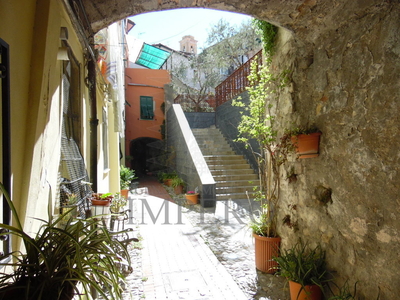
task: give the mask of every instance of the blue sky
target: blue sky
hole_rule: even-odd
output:
[[[227,21],[231,24],[239,25],[244,21],[252,19],[246,15],[222,11],[199,8],[194,9],[188,8],[183,9],[179,9],[141,14],[136,16],[130,17],[136,24],[129,34],[149,44],[160,43],[179,51],[179,41],[186,35],[192,35],[198,42],[198,49],[204,48],[209,29],[212,25],[217,23],[221,18]]]

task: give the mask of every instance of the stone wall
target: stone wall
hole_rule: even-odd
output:
[[[400,233],[400,198],[399,194],[400,178],[399,170],[400,92],[400,38],[399,6],[390,11],[360,16],[357,22],[344,24],[327,31],[311,41],[300,40],[287,33],[280,33],[279,50],[273,64],[273,70],[291,70],[292,83],[277,103],[277,117],[283,128],[293,123],[304,125],[315,123],[322,132],[319,157],[291,161],[284,167],[288,172],[292,167],[297,175],[297,182],[288,183],[285,170],[282,175],[282,186],[280,220],[287,214],[298,226],[298,232],[281,224],[280,233],[283,239],[283,247],[291,246],[299,237],[313,244],[320,242],[326,250],[328,266],[335,272],[336,282],[341,283],[348,279],[351,285],[358,281],[357,287],[359,299],[376,299],[379,291],[381,300],[397,299],[400,292],[397,275],[400,261],[399,249]],[[321,202],[320,193],[331,191],[331,200],[327,203]]]
[[[236,154],[240,154],[244,156],[244,157],[254,170],[257,174],[258,170],[257,162],[252,152],[245,148],[245,144],[241,143],[235,142],[239,134],[238,130],[238,126],[241,120],[241,113],[244,109],[231,105],[232,101],[228,101],[216,108],[216,125],[222,133]],[[242,99],[243,103],[248,103],[249,99],[248,93],[246,92],[239,95]],[[258,152],[258,144],[250,140],[250,142],[254,151]]]
[[[389,11],[364,15],[355,23],[338,25],[334,30],[328,30],[313,40],[302,40],[285,30],[279,31],[278,48],[271,67],[274,72],[290,71],[290,83],[280,95],[273,108],[280,126],[280,134],[293,124],[302,125],[315,124],[322,132],[320,144],[320,154],[317,158],[299,159],[293,157],[282,167],[279,221],[289,215],[292,228],[282,223],[279,227],[283,248],[290,247],[301,238],[313,246],[319,243],[326,249],[328,267],[333,273],[335,283],[342,285],[347,279],[351,287],[357,282],[357,299],[376,299],[380,293],[380,300],[397,299],[400,292],[397,275],[400,264],[399,246],[400,236],[399,155],[400,107],[399,95],[400,87],[400,39],[398,35],[400,31],[399,7]],[[216,124],[233,145],[237,134],[235,127],[240,118],[239,111],[228,102],[218,108]],[[287,177],[293,171],[297,180],[289,182]],[[235,150],[239,153],[244,150],[234,145]]]
[[[215,125],[215,112],[185,112],[185,115],[191,129],[192,128],[208,128],[214,125]]]

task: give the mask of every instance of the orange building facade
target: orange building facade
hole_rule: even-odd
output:
[[[126,93],[125,120],[126,124],[125,135],[125,142],[126,164],[135,170],[136,174],[140,176],[152,171],[155,167],[152,162],[157,155],[157,147],[153,145],[162,138],[161,127],[165,118],[164,112],[162,107],[165,101],[165,91],[164,86],[170,82],[170,76],[167,70],[142,69],[138,68],[125,68],[126,88]]]

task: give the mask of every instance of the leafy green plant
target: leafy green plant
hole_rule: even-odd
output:
[[[120,299],[122,295],[120,281],[125,279],[121,269],[122,264],[130,265],[130,258],[125,244],[112,237],[117,233],[111,233],[104,227],[100,225],[96,219],[76,220],[70,218],[65,225],[61,223],[66,216],[62,215],[54,220],[49,216],[50,221],[40,220],[43,224],[34,238],[24,231],[15,208],[4,186],[0,183],[0,188],[6,201],[11,209],[15,226],[0,223],[0,228],[5,229],[0,235],[9,235],[22,240],[25,249],[23,253],[17,250],[0,257],[1,261],[0,265],[6,267],[12,267],[9,272],[0,273],[0,299],[57,300],[63,300],[72,299],[73,295],[81,292],[79,285],[85,294],[90,294],[93,289],[106,299]]]
[[[278,263],[278,270],[277,274],[286,278],[291,281],[298,283],[302,286],[302,290],[307,285],[317,285],[323,290],[323,285],[329,281],[325,261],[325,251],[319,245],[312,249],[306,244],[300,241],[291,248],[283,250],[278,257],[272,259]]]
[[[271,24],[266,21],[257,19],[252,19],[252,23],[258,35],[261,36],[261,40],[263,45],[263,48],[266,54],[267,60],[269,62],[271,62],[271,58],[274,53],[276,35],[278,31],[278,27],[275,26]]]
[[[120,171],[120,190],[129,189],[130,185],[133,180],[137,178],[135,175],[135,171],[129,168],[122,165],[121,164]]]
[[[356,290],[356,288],[357,282],[354,286],[354,292],[352,293],[350,292],[350,288],[347,280],[344,285],[339,288],[337,294],[333,296],[332,296],[327,300],[355,300]]]
[[[68,193],[67,196],[67,201],[66,205],[76,205],[78,201],[78,199],[77,195],[72,193]]]
[[[110,209],[112,213],[117,213],[121,211],[121,207],[122,208],[127,204],[127,200],[122,196],[121,195],[120,193],[117,193],[115,194],[110,206]]]
[[[172,179],[176,177],[177,175],[177,173],[176,172],[173,172],[169,173],[162,173],[162,177],[161,175],[162,180]]]
[[[272,105],[277,100],[279,92],[286,84],[288,72],[284,72],[278,75],[273,75],[269,70],[267,65],[261,66],[257,66],[257,58],[251,65],[251,71],[248,77],[249,81],[249,86],[247,89],[249,96],[249,103],[247,107],[240,97],[232,101],[232,105],[243,108],[241,121],[238,126],[239,136],[235,141],[244,143],[247,148],[251,151],[258,165],[259,183],[253,194],[256,201],[260,201],[261,211],[258,218],[254,217],[250,227],[259,228],[256,233],[263,236],[272,237],[277,236],[277,211],[279,207],[280,166],[287,161],[287,155],[295,149],[290,140],[290,136],[285,134],[278,138],[278,132],[275,117],[271,112]],[[256,141],[259,149],[255,150],[251,145],[251,141]]]
[[[310,126],[294,126],[293,128],[285,130],[285,134],[292,136],[296,136],[302,134],[308,135],[313,133],[320,132],[316,126],[314,125]]]
[[[176,176],[172,178],[171,185],[174,188],[180,186],[184,186],[185,183],[183,179],[182,179],[178,176]]]
[[[337,290],[337,292],[336,293],[332,293],[334,295],[330,297],[329,296],[328,300],[356,300],[357,288],[357,281],[354,285],[354,291],[352,292],[350,291],[350,287],[348,283],[348,281],[346,281],[343,285],[339,287],[338,285],[334,284],[336,286]],[[379,288],[378,293],[376,300],[379,300],[380,298],[380,290]],[[331,292],[332,292],[332,289],[330,287]]]
[[[100,195],[99,194],[100,199],[106,199],[113,198],[113,197],[112,193],[105,193]]]

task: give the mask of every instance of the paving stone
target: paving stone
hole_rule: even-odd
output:
[[[173,300],[177,299],[194,300],[221,300],[225,299],[234,300],[240,299],[247,300],[285,300],[289,299],[288,289],[283,278],[263,273],[256,270],[254,260],[254,247],[251,234],[247,227],[245,217],[241,213],[242,223],[237,220],[225,222],[224,209],[219,208],[205,212],[197,205],[183,206],[181,208],[183,221],[187,224],[176,225],[170,216],[171,224],[155,226],[151,224],[144,225],[137,221],[136,233],[143,236],[143,250],[136,249],[131,251],[134,272],[127,277],[127,287],[123,300],[140,299]],[[155,207],[154,212],[158,212],[162,201],[156,197],[151,196],[147,198],[159,203]],[[181,204],[185,202],[181,196],[168,199]],[[140,205],[134,207],[137,219],[141,219]],[[162,236],[162,242],[157,242],[153,236]],[[158,196],[162,195],[158,188]],[[193,280],[193,273],[197,279]]]

